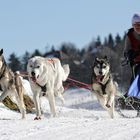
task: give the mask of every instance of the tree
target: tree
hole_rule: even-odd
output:
[[[63,43],[60,48],[60,49],[63,53],[68,54],[67,49],[67,44],[65,43]]]
[[[115,38],[115,43],[117,47],[122,41],[121,42],[121,38],[118,33]]]
[[[109,34],[108,39],[108,47],[109,47],[113,49],[114,45],[114,41],[112,35],[113,34]]]
[[[101,42],[100,36],[98,36],[96,42],[95,43],[96,47],[101,47],[102,43]]]
[[[103,46],[107,46],[108,44],[107,38],[105,36]]]
[[[37,49],[35,49],[34,54],[33,52],[32,57],[35,56],[42,56],[41,52]]]
[[[27,64],[30,57],[31,57],[29,52],[26,51],[22,58],[22,70],[25,71],[26,71]]]
[[[22,69],[20,60],[16,55],[15,53],[12,53],[9,58],[8,61],[9,59],[9,65],[8,63],[9,67],[14,71],[12,72],[19,71]]]

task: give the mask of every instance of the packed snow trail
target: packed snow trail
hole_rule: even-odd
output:
[[[78,90],[69,90],[64,93],[64,97],[66,101],[64,106],[61,105],[61,101],[58,99],[56,99],[57,105],[57,117],[54,118],[50,116],[48,101],[43,96],[42,101],[42,106],[44,113],[42,120],[36,121],[32,119],[35,117],[35,114],[27,114],[26,119],[21,121],[21,114],[10,110],[5,107],[0,103],[0,124],[1,128],[0,135],[0,140],[48,140],[46,139],[53,140],[55,139],[60,140],[103,140],[101,139],[110,140],[119,140],[117,139],[126,140],[140,140],[140,118],[130,119],[122,118],[115,112],[116,118],[111,120],[108,114],[99,104],[94,96],[92,97],[90,92],[86,90],[82,89]]]

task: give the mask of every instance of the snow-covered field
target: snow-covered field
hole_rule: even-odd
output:
[[[64,92],[64,97],[66,101],[64,106],[62,106],[60,100],[56,98],[57,106],[57,117],[54,118],[50,116],[50,113],[47,99],[42,96],[42,106],[44,113],[41,120],[33,120],[36,114],[27,114],[26,119],[20,120],[21,114],[10,110],[3,106],[3,104],[0,104],[0,127],[1,125],[0,134],[0,140],[140,140],[140,118],[130,119],[122,118],[116,113],[115,119],[110,119],[107,113],[98,103],[94,96],[93,98],[88,90],[80,89],[74,89],[72,90],[68,90]]]

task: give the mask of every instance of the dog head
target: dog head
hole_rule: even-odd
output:
[[[43,62],[42,64],[43,61],[41,57],[37,56],[34,57],[28,60],[27,69],[27,71],[31,80],[34,82],[37,82],[40,78],[40,77],[43,73]]]
[[[109,61],[107,57],[106,55],[104,58],[97,58],[96,56],[93,67],[93,72],[95,76],[97,81],[102,81],[107,74],[108,74],[110,70],[110,66]]]

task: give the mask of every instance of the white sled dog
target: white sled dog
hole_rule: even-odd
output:
[[[61,102],[64,103],[64,99],[62,95],[63,91],[64,93],[63,83],[67,78],[70,72],[69,65],[64,65],[62,66],[59,59],[55,58],[46,58],[38,56],[36,56],[28,60],[27,69],[27,70],[29,77],[30,84],[33,92],[33,99],[35,104],[36,110],[36,116],[35,118],[36,120],[41,119],[41,111],[40,100],[40,96],[44,95],[48,98],[50,106],[50,110],[54,117],[55,116],[56,116],[55,97],[56,96],[61,97],[59,98],[63,101]]]
[[[101,59],[102,58],[95,58],[95,60],[92,70],[92,87],[93,93],[97,98],[103,107],[104,108],[108,111],[111,118],[114,118],[114,112],[115,100],[115,96],[117,92],[117,83],[113,81],[113,79],[111,75],[110,68],[110,66],[108,58],[105,55],[105,57]]]
[[[25,118],[26,110],[23,99],[24,91],[24,89],[22,83],[21,78],[18,73],[13,73],[12,71],[7,65],[3,55],[3,49],[1,49],[0,52],[0,85],[2,92],[0,98],[0,102],[2,102],[3,101],[5,97],[9,96],[12,101],[16,103],[19,108],[20,111],[22,115],[22,118]]]

